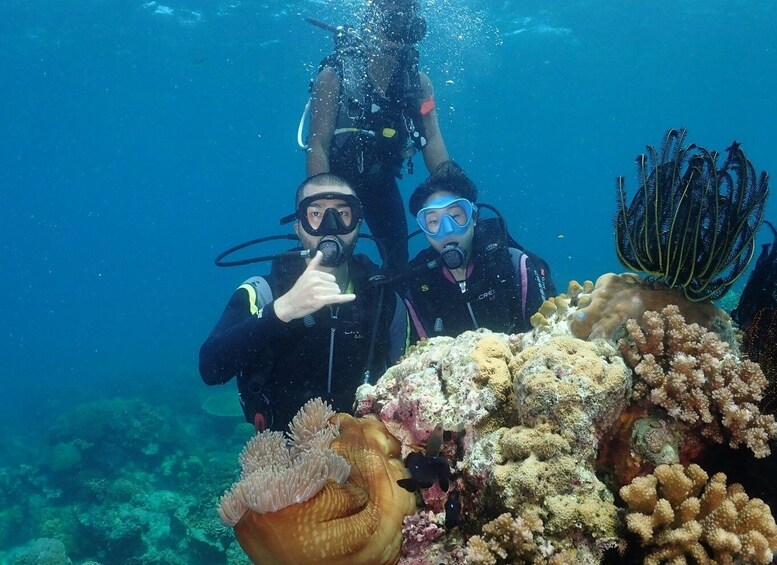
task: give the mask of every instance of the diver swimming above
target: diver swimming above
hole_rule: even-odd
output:
[[[360,202],[347,182],[331,174],[325,173],[306,179],[296,192],[296,211],[291,217],[302,251],[276,256],[269,276],[248,278],[233,294],[224,312],[200,350],[200,373],[205,383],[211,385],[226,383],[236,375],[240,401],[246,418],[259,431],[267,428],[283,430],[302,404],[313,397],[323,397],[339,412],[351,412],[355,390],[370,373],[380,374],[403,354],[407,343],[407,314],[403,302],[384,285],[375,286],[368,280],[378,268],[363,255],[353,255],[362,218]]]
[[[369,0],[359,29],[335,28],[338,45],[334,52],[322,61],[311,91],[311,106],[308,143],[306,165],[308,176],[329,171],[343,177],[351,184],[362,203],[365,219],[374,237],[381,243],[384,263],[395,270],[403,268],[407,262],[407,224],[397,180],[407,159],[408,172],[412,173],[414,153],[421,152],[429,172],[449,157],[438,125],[432,83],[426,75],[418,70],[418,44],[426,34],[426,21],[420,14],[418,0]],[[327,24],[308,19],[321,28]]]
[[[431,246],[418,254],[410,264],[407,300],[415,338],[441,335],[456,336],[464,331],[484,328],[508,334],[525,331],[531,328],[529,320],[545,299],[556,293],[548,265],[542,258],[520,247],[508,234],[502,218],[480,219],[477,203],[477,187],[456,163],[449,161],[439,166],[414,192],[408,206]],[[443,268],[425,268],[440,262]]]

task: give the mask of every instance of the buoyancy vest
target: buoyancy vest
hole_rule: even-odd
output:
[[[410,47],[399,59],[385,93],[378,89],[369,75],[367,59],[363,47],[349,47],[336,50],[322,61],[318,68],[330,67],[336,71],[341,81],[335,132],[331,143],[329,159],[332,172],[351,180],[358,175],[401,176],[403,161],[409,158],[408,171],[412,173],[412,155],[417,151],[422,150],[426,143],[426,135],[421,112],[423,95],[418,68],[418,51]]]
[[[411,263],[411,269],[419,266],[419,274],[412,278],[407,289],[411,308],[410,314],[416,324],[420,323],[428,337],[441,335],[456,336],[465,331],[480,328],[487,328],[495,332],[512,333],[519,331],[525,317],[523,306],[525,302],[525,281],[516,272],[516,258],[520,266],[524,251],[514,248],[513,253],[519,256],[514,259],[503,235],[499,234],[495,228],[494,220],[490,219],[475,226],[472,256],[469,263],[468,276],[464,284],[457,284],[447,268],[423,269],[421,265],[427,264],[439,255],[432,247],[422,251]]]
[[[389,329],[396,305],[394,292],[385,291],[381,302],[380,287],[370,284],[369,278],[378,270],[365,255],[356,255],[349,262],[352,290],[357,295],[354,301],[336,306],[326,307],[302,319],[289,322],[283,332],[276,335],[267,351],[257,352],[257,364],[238,377],[238,386],[243,399],[247,418],[251,422],[254,415],[249,412],[260,410],[269,412],[273,429],[284,429],[288,421],[307,400],[319,396],[330,402],[336,411],[351,412],[355,390],[363,381],[376,315],[378,319],[371,373],[380,375],[386,368]],[[306,267],[302,258],[284,258],[275,261],[267,281],[275,298],[287,292]],[[379,313],[376,305],[382,302]]]

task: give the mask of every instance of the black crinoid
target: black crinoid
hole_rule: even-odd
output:
[[[732,318],[743,328],[748,326],[760,310],[767,309],[777,309],[777,231],[771,223],[766,220],[765,224],[771,229],[774,239],[771,244],[763,244],[761,252],[742,292],[737,306],[731,313]]]
[[[618,210],[615,221],[617,257],[627,268],[645,273],[656,282],[681,289],[690,301],[713,300],[721,298],[747,266],[753,255],[755,234],[762,221],[768,189],[768,175],[764,172],[758,174],[736,141],[726,150],[727,156],[720,169],[717,164],[719,153],[692,144],[685,146],[686,129],[672,129],[666,133],[660,151],[647,145],[647,153],[636,160],[640,188],[628,207],[624,177],[617,180]]]

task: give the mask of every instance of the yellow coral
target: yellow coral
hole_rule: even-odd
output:
[[[530,514],[514,517],[509,513],[504,513],[495,519],[485,524],[482,529],[483,536],[473,536],[468,540],[465,558],[465,563],[469,565],[493,565],[499,561],[506,563],[532,562],[534,557],[538,557],[538,548],[534,534],[543,532],[542,521],[537,517]]]
[[[773,551],[777,550],[777,526],[768,506],[759,499],[749,499],[740,484],[726,485],[726,476],[720,472],[708,480],[708,474],[697,465],[684,466],[677,464],[658,466],[652,475],[637,478],[619,491],[629,508],[626,520],[628,529],[639,536],[643,545],[650,549],[644,564],[657,564],[669,561],[683,564],[688,556],[696,563],[720,563],[745,562],[765,565],[772,562]]]

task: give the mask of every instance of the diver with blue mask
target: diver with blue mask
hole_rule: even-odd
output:
[[[484,328],[508,334],[526,331],[531,328],[529,320],[545,299],[556,293],[548,265],[542,258],[524,249],[509,236],[502,217],[483,219],[479,217],[476,186],[456,163],[449,161],[440,166],[413,192],[408,207],[431,246],[420,252],[410,263],[406,302],[413,322],[414,337],[419,338],[441,335],[456,336],[464,331]],[[440,268],[426,268],[430,265],[440,265]]]
[[[294,222],[294,230],[300,245],[296,250],[259,259],[274,259],[269,275],[248,278],[233,294],[226,308],[200,350],[200,373],[205,383],[211,385],[224,384],[236,376],[240,402],[247,420],[259,431],[268,428],[282,431],[300,407],[310,398],[323,397],[338,411],[351,412],[356,388],[374,375],[379,376],[404,353],[408,337],[407,311],[401,299],[385,285],[372,284],[378,269],[366,256],[353,254],[362,220],[361,204],[348,183],[339,177],[326,173],[307,179],[297,190],[295,212],[283,219],[282,223]],[[220,255],[217,264],[227,255],[253,242],[247,242]]]

